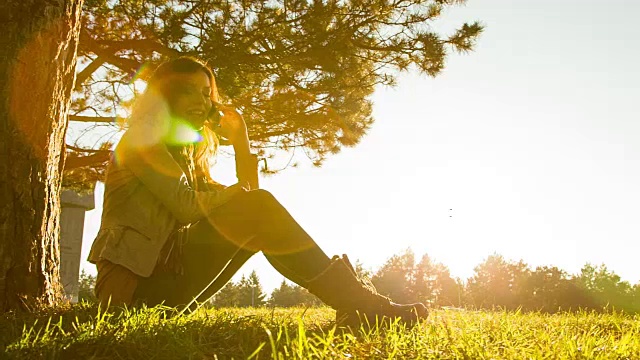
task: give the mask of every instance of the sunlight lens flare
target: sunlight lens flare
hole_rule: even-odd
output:
[[[199,142],[203,140],[202,135],[189,123],[181,119],[174,118],[171,122],[171,126],[169,130],[164,139],[165,143],[172,145],[184,145]]]
[[[179,177],[179,170],[171,166],[164,166],[162,161],[158,161],[157,156],[163,156],[159,147],[164,145],[175,146],[187,145],[202,141],[203,137],[189,122],[184,119],[172,116],[168,103],[160,93],[152,89],[147,89],[137,100],[129,120],[129,128],[124,134],[122,139],[127,145],[116,149],[114,161],[122,164],[128,161],[142,161],[148,164],[161,174]]]
[[[153,69],[150,67],[148,63],[143,63],[138,69],[135,73],[134,72],[129,80],[129,84],[132,84],[138,80],[142,79],[143,80],[147,78],[148,78]]]

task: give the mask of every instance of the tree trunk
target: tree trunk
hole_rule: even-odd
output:
[[[77,47],[81,22],[80,17],[83,0],[2,0],[0,6],[0,23],[2,27],[0,34],[0,312],[17,309],[28,309],[36,303],[52,304],[59,298],[61,289],[59,278],[59,226],[61,170],[64,164],[64,140],[72,90],[74,84]]]

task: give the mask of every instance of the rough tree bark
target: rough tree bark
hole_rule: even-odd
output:
[[[36,302],[50,304],[56,301],[60,295],[59,274],[59,230],[61,170],[64,164],[64,140],[72,90],[74,85],[77,48],[81,24],[80,17],[83,0],[1,0],[0,5],[0,144],[0,312],[15,309],[27,309]]]

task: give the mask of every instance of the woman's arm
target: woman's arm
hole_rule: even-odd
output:
[[[258,171],[258,160],[257,155],[251,153],[249,143],[248,145],[248,139],[246,144],[233,144],[234,149],[236,166],[236,172],[239,184],[248,184],[249,190],[254,190],[259,188]]]
[[[121,140],[116,150],[116,157],[121,164],[131,170],[147,189],[164,204],[180,223],[192,223],[201,219],[214,208],[223,204],[231,198],[236,193],[244,190],[241,185],[236,184],[220,191],[197,191],[189,186],[186,176],[178,164],[173,158],[164,144],[160,143],[139,146],[135,135],[128,131]]]
[[[215,107],[223,113],[218,127],[213,130],[227,139],[234,147],[236,166],[236,173],[240,184],[245,184],[249,189],[253,190],[259,187],[257,164],[257,156],[250,151],[250,144],[246,124],[241,115],[231,106],[215,103]]]

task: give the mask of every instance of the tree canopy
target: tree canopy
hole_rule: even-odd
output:
[[[302,150],[317,167],[330,154],[337,153],[345,146],[354,146],[361,140],[373,122],[370,96],[378,84],[393,85],[397,74],[410,68],[434,77],[444,68],[447,55],[452,51],[469,52],[483,29],[479,22],[461,24],[453,33],[443,34],[434,30],[434,23],[447,7],[464,4],[465,0],[391,0],[311,1],[289,0],[265,1],[247,0],[188,0],[184,1],[88,0],[84,4],[83,27],[78,52],[80,62],[71,120],[110,125],[128,116],[128,108],[155,65],[165,59],[181,55],[192,55],[206,60],[214,70],[223,99],[241,110],[247,123],[252,144],[265,158],[284,152],[292,155],[296,149]],[[72,140],[67,170],[93,167],[89,174],[98,180],[102,174],[102,165],[108,158],[109,144],[86,151],[86,142]],[[67,172],[69,181],[91,179],[87,172]]]

